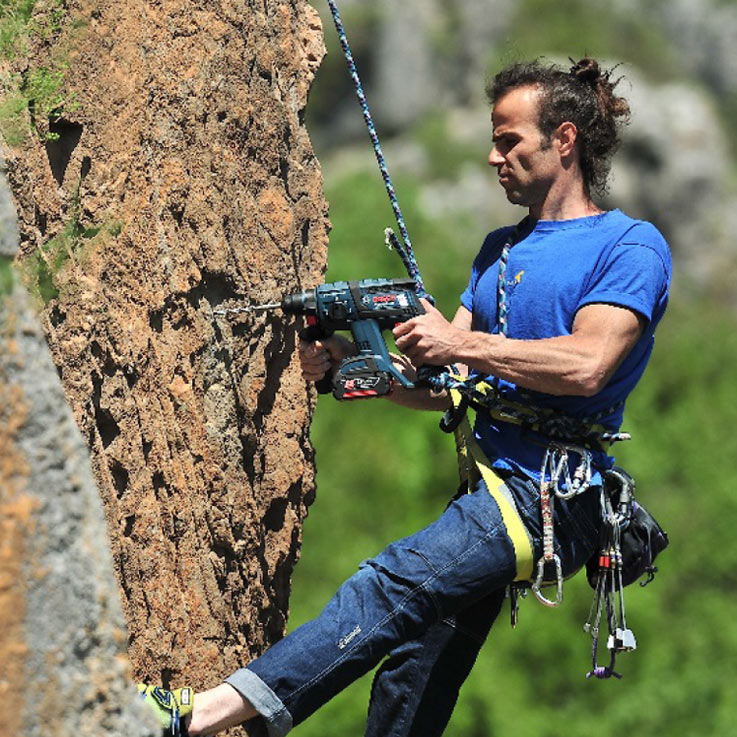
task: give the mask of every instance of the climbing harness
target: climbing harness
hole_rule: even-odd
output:
[[[514,548],[516,567],[515,582],[529,582],[533,572],[533,548],[530,536],[518,513],[516,505],[505,484],[491,466],[488,459],[476,441],[467,416],[464,416],[459,422],[455,432],[456,446],[460,479],[470,493],[481,479],[499,508],[507,534]],[[455,402],[458,398],[458,393],[452,393]]]
[[[562,603],[564,576],[562,562],[555,552],[554,505],[556,499],[568,500],[590,489],[593,475],[593,451],[608,451],[612,443],[630,438],[629,434],[611,430],[600,423],[620,408],[619,403],[587,418],[575,418],[553,409],[536,407],[528,394],[517,392],[523,401],[514,401],[502,395],[497,379],[490,382],[482,377],[464,378],[450,371],[436,378],[437,384],[449,390],[453,405],[443,416],[440,427],[447,432],[455,432],[461,475],[472,489],[468,457],[473,459],[492,496],[499,505],[507,532],[514,547],[517,564],[516,576],[509,588],[512,624],[517,623],[519,595],[525,596],[528,587],[543,606],[556,607]],[[652,581],[654,557],[667,545],[667,537],[654,520],[634,499],[634,482],[622,469],[606,470],[600,492],[602,524],[600,551],[594,557],[595,571],[589,570],[589,580],[596,593],[585,629],[592,637],[592,667],[586,676],[598,678],[621,677],[614,669],[617,653],[636,649],[636,638],[627,625],[623,587],[646,572]],[[516,424],[548,439],[540,471],[540,504],[542,527],[542,554],[535,565],[530,539],[510,495],[504,493],[504,485],[494,473],[475,440],[467,415],[469,407],[494,419]],[[528,223],[524,219],[510,233],[501,251],[497,283],[497,331],[506,336],[508,329],[508,311],[505,274],[510,251]],[[608,665],[599,665],[596,658],[603,618],[608,631],[607,648],[610,654]],[[542,591],[549,585],[555,586],[555,595],[549,599]],[[624,562],[623,547],[631,550],[627,567]]]

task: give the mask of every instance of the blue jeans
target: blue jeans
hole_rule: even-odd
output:
[[[441,735],[450,717],[460,689],[502,605],[506,586],[515,579],[515,553],[495,502],[481,481],[472,493],[456,497],[437,520],[419,532],[389,545],[381,554],[360,564],[358,571],[343,584],[318,617],[298,628],[248,665],[225,679],[255,706],[261,717],[248,725],[250,733],[281,737],[349,684],[386,658],[374,678],[366,737],[430,737]],[[583,567],[598,543],[600,512],[599,487],[593,487],[570,501],[555,500],[555,544],[566,576]],[[504,479],[529,534],[536,559],[542,554],[539,491],[534,483],[516,476]]]

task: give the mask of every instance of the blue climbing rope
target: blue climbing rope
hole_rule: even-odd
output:
[[[333,19],[342,49],[346,59],[379,167],[401,236],[401,241],[391,229],[386,230],[387,244],[396,250],[403,262],[409,276],[417,282],[417,294],[433,301],[426,291],[424,285],[401,210],[387,167],[373,120],[353,57],[335,0],[328,0]]]

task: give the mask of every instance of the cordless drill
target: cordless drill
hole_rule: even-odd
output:
[[[383,396],[391,392],[395,381],[409,390],[415,386],[392,363],[382,332],[426,312],[416,293],[416,281],[409,279],[365,279],[358,281],[343,281],[319,285],[314,289],[287,295],[281,301],[250,307],[251,312],[281,308],[285,313],[305,315],[307,327],[301,336],[308,340],[319,340],[329,337],[337,330],[350,330],[358,350],[358,355],[344,359],[337,368],[331,381],[329,377],[317,382],[318,392],[325,393],[332,392],[336,399],[345,400]]]

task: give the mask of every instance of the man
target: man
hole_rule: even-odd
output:
[[[526,208],[528,216],[520,225],[491,232],[475,260],[459,309],[450,323],[426,301],[427,313],[394,328],[400,363],[411,377],[415,366],[460,364],[472,375],[488,376],[501,402],[564,414],[585,427],[595,423],[614,433],[621,423],[624,400],[639,379],[652,349],[654,330],[666,307],[671,271],[668,247],[654,226],[599,207],[591,196],[605,187],[610,159],[618,143],[618,127],[628,114],[627,102],[614,94],[614,84],[593,59],[583,59],[569,71],[537,63],[512,65],[498,74],[490,86],[494,145],[488,158],[509,201]],[[490,409],[478,413],[473,435],[495,473],[454,499],[437,521],[361,565],[316,619],[299,628],[218,687],[195,696],[189,735],[209,734],[252,719],[252,728],[280,737],[353,680],[384,660],[374,682],[366,734],[372,737],[430,737],[443,733],[459,691],[501,606],[507,586],[519,580],[559,580],[580,568],[596,548],[599,534],[601,473],[613,463],[601,443],[584,452],[579,446],[552,446],[544,424],[524,425]],[[299,345],[304,377],[315,382],[355,348],[343,337]],[[414,408],[448,408],[448,397],[418,389],[394,392],[393,401]],[[545,498],[551,473],[566,476],[568,486],[545,522]],[[570,464],[546,466],[552,447],[570,450]],[[524,531],[522,542],[510,532],[515,525]]]

